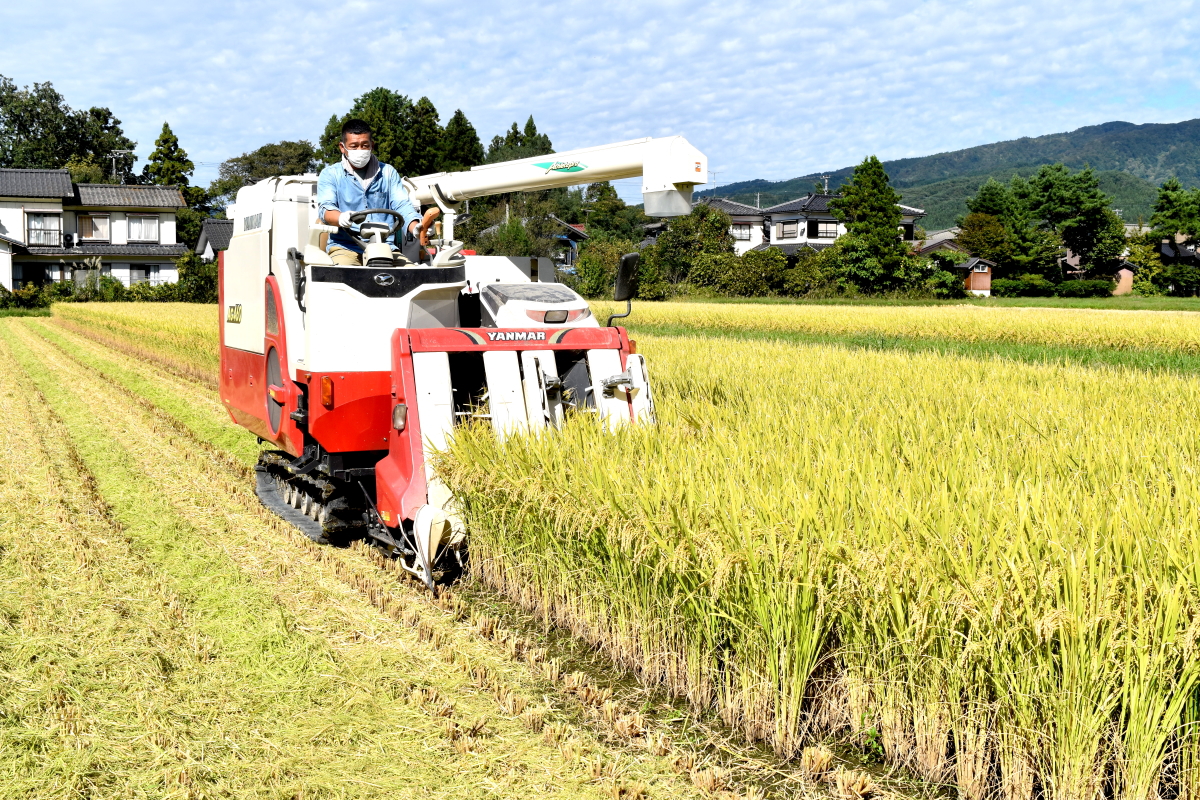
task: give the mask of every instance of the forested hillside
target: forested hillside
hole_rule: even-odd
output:
[[[1102,186],[1128,221],[1148,218],[1156,185],[1175,175],[1187,186],[1200,186],[1200,119],[1177,123],[1136,125],[1125,122],[1111,122],[1067,132],[994,143],[941,154],[884,162],[892,183],[902,193],[904,203],[924,208],[929,214],[924,223],[930,229],[950,226],[965,210],[965,201],[991,176],[1005,181],[1013,174],[1030,175],[1042,164],[1061,162],[1075,170],[1089,165],[1098,172]],[[720,186],[716,193],[746,203],[760,202],[765,207],[811,192],[820,176],[808,175],[782,181],[755,180]],[[852,166],[828,173],[831,188],[839,186],[851,175]]]

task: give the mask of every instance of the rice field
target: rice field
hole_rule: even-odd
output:
[[[1189,311],[1136,311],[1035,307],[985,307],[967,304],[956,306],[906,306],[694,303],[642,303],[629,325],[652,330],[665,330],[676,333],[722,333],[815,334],[835,336],[872,335],[951,340],[968,343],[1003,343],[1054,347],[1103,348],[1125,351],[1149,349],[1188,354],[1200,353],[1200,313]],[[616,304],[598,304],[606,314],[616,309]]]
[[[1200,793],[1200,580],[1196,419],[1200,379],[1180,371],[1021,361],[710,335],[756,329],[1010,340],[1050,348],[1060,341],[1124,352],[1192,352],[1200,335],[1200,316],[1167,312],[639,304],[630,323],[655,378],[660,425],[608,435],[581,418],[554,436],[498,442],[484,429],[464,429],[439,467],[461,499],[472,535],[473,587],[504,594],[551,630],[565,631],[636,678],[691,707],[667,720],[719,718],[737,737],[775,750],[736,790],[751,796],[922,794],[944,786],[971,800],[1197,797]],[[309,775],[328,797],[385,793],[347,782],[348,775],[425,797],[396,773],[418,768],[420,787],[445,786],[444,796],[518,796],[546,781],[567,796],[709,796],[723,789],[724,768],[679,752],[684,733],[664,726],[670,754],[655,757],[649,733],[628,737],[635,709],[604,712],[604,693],[521,658],[493,631],[469,585],[439,607],[362,552],[317,549],[261,515],[242,476],[257,450],[224,423],[210,387],[217,332],[211,306],[56,306],[56,318],[0,321],[0,414],[20,421],[4,444],[0,507],[22,510],[1,524],[1,631],[0,784],[37,777],[119,775],[99,795],[144,785],[185,795],[196,788],[286,796]],[[459,729],[480,713],[504,731],[472,738],[479,751],[462,755],[412,696],[417,688],[454,702]],[[501,702],[507,691],[558,715],[580,744],[545,743]],[[882,751],[889,766],[865,784],[845,769],[819,782],[825,742],[838,753]],[[370,754],[403,750],[434,731],[439,756],[384,771]],[[400,689],[344,684],[365,663],[393,663]],[[13,656],[41,635],[58,662]],[[638,767],[618,775],[585,765],[636,757]],[[489,784],[510,747],[526,765]],[[67,543],[82,532],[103,554],[80,556]],[[474,679],[480,663],[505,679],[506,690]],[[154,653],[161,653],[185,677],[168,680]],[[441,670],[424,682],[412,679],[411,663]],[[178,547],[179,530],[206,546]],[[88,609],[82,627],[65,607]],[[924,783],[887,783],[902,774]]]

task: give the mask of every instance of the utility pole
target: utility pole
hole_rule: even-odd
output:
[[[709,170],[709,174],[712,176],[713,182],[713,186],[712,193],[715,198],[716,194],[718,184],[717,177],[719,173],[713,170]]]
[[[117,159],[129,155],[133,155],[133,150],[113,150],[109,155],[113,162],[113,169],[112,173],[115,180],[117,176]],[[121,182],[123,185],[124,179],[122,175]]]
[[[756,192],[756,209],[761,209],[761,192]]]
[[[827,194],[829,193],[829,175],[822,175],[824,183],[824,193]]]

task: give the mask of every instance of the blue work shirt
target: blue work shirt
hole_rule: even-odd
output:
[[[374,177],[365,189],[358,177],[343,159],[322,169],[319,177],[317,191],[318,219],[323,223],[325,212],[331,210],[355,212],[373,208],[387,208],[402,214],[404,221],[396,234],[403,237],[412,222],[420,219],[420,215],[403,186],[398,172],[391,166],[381,162]],[[363,248],[349,236],[344,228],[339,227],[338,231],[329,235],[327,250],[335,246],[362,253]],[[396,222],[390,215],[374,214],[367,217],[368,221],[385,223],[390,226]],[[389,240],[392,250],[398,249],[394,241]]]

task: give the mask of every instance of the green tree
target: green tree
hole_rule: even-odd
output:
[[[317,152],[309,141],[284,141],[265,145],[255,150],[227,160],[220,165],[217,179],[210,185],[208,194],[217,202],[231,201],[237,190],[267,178],[285,175],[296,175],[314,172],[318,166]]]
[[[377,87],[358,97],[347,114],[331,117],[319,142],[321,156],[325,163],[334,163],[342,158],[338,147],[341,137],[341,126],[351,118],[361,119],[372,127],[375,152],[380,160],[391,165],[403,174],[408,174],[401,169],[412,148],[409,131],[413,116],[413,103],[407,96],[383,87]]]
[[[688,280],[692,265],[696,258],[703,254],[716,255],[734,252],[734,240],[730,232],[731,220],[728,214],[703,203],[694,205],[690,214],[673,219],[665,230],[659,236],[654,246],[654,262],[664,279],[672,283],[678,283]]]
[[[589,184],[582,194],[583,204],[581,209],[586,219],[586,229],[589,237],[611,237],[624,240],[639,240],[643,235],[643,225],[650,221],[640,208],[628,206],[620,197],[609,182]]]
[[[191,177],[194,172],[194,166],[167,122],[164,122],[162,130],[155,142],[155,148],[147,164],[143,169],[143,179],[157,185],[174,185],[182,188],[189,186]]]
[[[1176,234],[1184,234],[1190,241],[1200,236],[1200,190],[1186,190],[1177,178],[1171,177],[1160,186],[1150,222],[1152,230],[1159,240],[1166,239],[1175,240]]]
[[[843,276],[856,285],[860,291],[869,292],[901,288],[911,280],[912,267],[907,248],[899,234],[901,215],[899,207],[900,195],[892,188],[887,174],[878,158],[870,156],[855,168],[850,181],[842,186],[840,196],[831,201],[830,206],[836,216],[846,224],[849,240],[843,248]]]
[[[32,87],[19,88],[7,77],[0,75],[0,167],[21,168],[63,168],[73,159],[78,170],[80,164],[103,165],[106,172],[112,169],[111,152],[118,150],[134,150],[137,144],[125,136],[120,123],[107,108],[93,107],[86,110],[72,110],[50,83],[34,83]],[[116,162],[116,175],[110,175],[110,179],[120,182],[131,179],[134,155],[123,155]]]
[[[408,149],[400,163],[393,165],[402,176],[418,176],[430,174],[438,171],[438,164],[441,157],[443,132],[439,122],[439,115],[433,103],[426,97],[421,97],[412,108],[409,122],[406,130]]]
[[[980,188],[976,195],[966,201],[967,208],[970,213],[988,215],[1002,221],[1006,220],[1009,216],[1013,200],[1009,187],[989,176],[988,181]]]
[[[63,166],[70,172],[71,180],[75,183],[103,183],[105,179],[105,166],[90,156],[81,157],[72,155]]]
[[[1013,249],[1012,236],[999,217],[988,213],[972,212],[963,221],[956,241],[973,254],[1002,266],[1002,272],[1006,273],[1013,260]]]
[[[495,136],[489,145],[484,163],[495,163],[533,157],[553,153],[553,147],[550,139],[547,135],[539,133],[531,114],[523,129],[519,129],[515,121],[504,137]]]
[[[1029,183],[1031,190],[1029,210],[1048,229],[1054,232],[1073,253],[1079,256],[1081,265],[1088,269],[1098,268],[1105,257],[1103,243],[1111,224],[1109,216],[1111,201],[1099,188],[1099,182],[1090,167],[1074,174],[1060,163],[1053,165],[1043,165]]]
[[[438,166],[437,170],[446,172],[465,171],[483,163],[486,155],[482,144],[474,127],[460,109],[456,111],[444,128]]]

